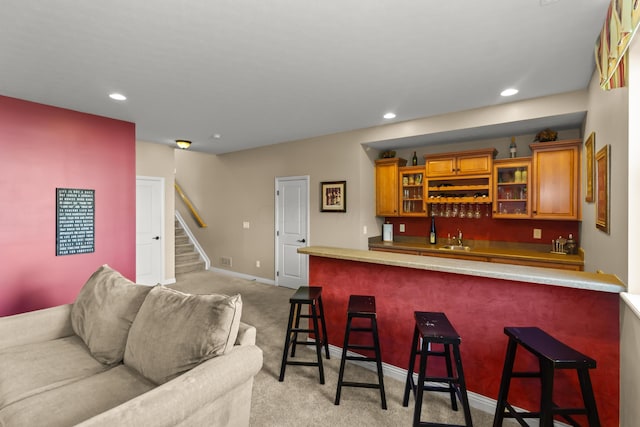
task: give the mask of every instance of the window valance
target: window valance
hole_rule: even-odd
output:
[[[595,47],[595,60],[600,76],[600,86],[606,90],[627,86],[627,50],[640,22],[640,0],[611,0],[602,30]]]

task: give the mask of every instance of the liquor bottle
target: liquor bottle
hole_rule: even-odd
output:
[[[517,149],[515,141],[515,137],[511,137],[511,141],[509,149],[510,153],[510,158],[515,158],[517,154]]]
[[[415,166],[417,165],[417,158],[416,151],[414,151],[412,159],[412,165]]]
[[[431,244],[435,244],[437,240],[436,226],[435,223],[435,216],[432,215],[431,220],[431,225],[429,239],[429,243]]]

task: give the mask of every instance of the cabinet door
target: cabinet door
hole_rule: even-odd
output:
[[[534,195],[533,200],[534,204],[532,216],[538,219],[561,219],[565,220],[579,219],[579,178],[580,174],[579,153],[579,145],[573,143],[571,146],[549,143],[548,147],[533,148],[534,181],[533,185]]]
[[[427,159],[425,163],[427,176],[431,177],[440,176],[450,176],[455,174],[456,165],[456,161],[455,157],[449,157],[447,158]]]
[[[402,159],[385,159],[376,161],[375,172],[376,198],[376,216],[398,216],[399,212],[398,207],[399,201],[398,186],[398,165],[402,165],[406,164],[406,160]]]
[[[399,168],[399,194],[401,203],[399,205],[400,216],[415,216],[424,217],[426,213],[424,199],[424,169],[421,165],[414,167],[403,167]]]
[[[457,158],[457,169],[456,171],[458,175],[469,174],[486,174],[491,173],[492,161],[492,156],[487,154],[488,155],[462,155]]]
[[[530,175],[531,162],[529,158],[521,158],[519,159],[503,159],[494,161],[494,191],[493,214],[493,218],[531,219],[531,204],[529,203]]]

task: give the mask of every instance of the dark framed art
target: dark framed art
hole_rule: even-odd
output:
[[[320,190],[321,198],[321,212],[346,212],[346,181],[334,181],[330,182],[321,182],[321,192]]]
[[[596,209],[596,227],[609,235],[610,229],[610,145],[607,145],[598,151],[595,157],[596,167],[596,182],[597,186]]]
[[[595,132],[592,132],[589,136],[585,142],[586,166],[586,180],[585,197],[585,201],[590,203],[594,202],[594,191],[595,175],[594,171],[595,167],[595,156],[594,152],[595,148]]]

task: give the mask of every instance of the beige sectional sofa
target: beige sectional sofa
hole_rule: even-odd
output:
[[[105,265],[91,276],[73,304],[0,318],[0,426],[224,426],[248,426],[253,379],[262,366],[262,352],[255,344],[255,328],[240,322],[242,303],[240,295],[189,295],[162,286],[148,287],[132,283]]]

